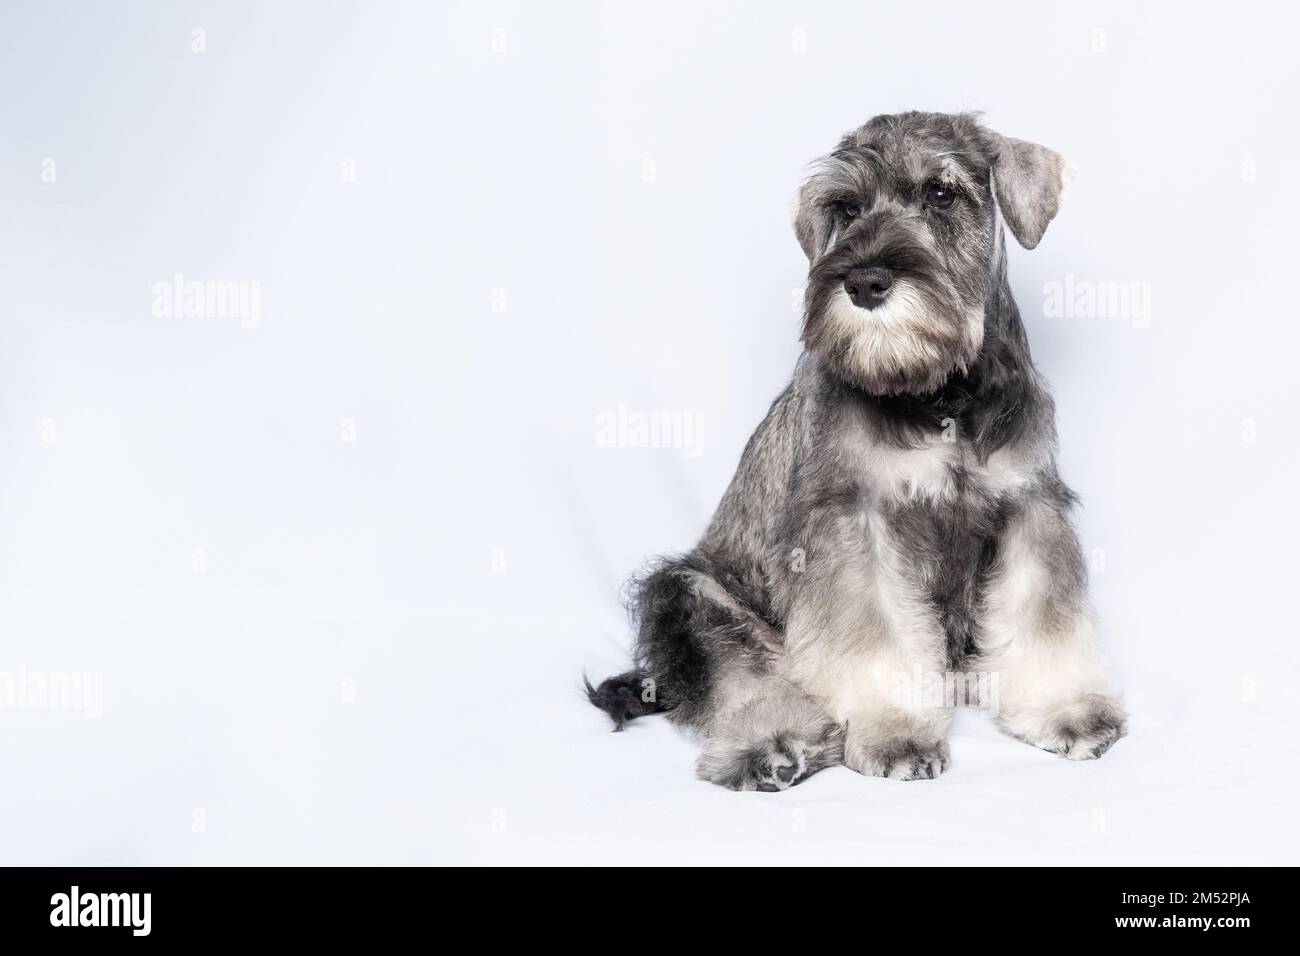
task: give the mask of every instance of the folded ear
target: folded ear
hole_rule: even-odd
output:
[[[819,208],[809,184],[805,184],[796,192],[791,204],[791,215],[793,228],[800,245],[811,263],[825,252],[828,244],[830,223],[825,211]]]
[[[1038,245],[1048,225],[1058,211],[1061,195],[1067,181],[1067,166],[1061,154],[1037,144],[991,133],[996,156],[991,166],[993,190],[998,208],[1011,231],[1022,247],[1032,249]]]

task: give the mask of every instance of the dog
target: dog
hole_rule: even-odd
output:
[[[1098,758],[1126,732],[1126,713],[1107,680],[1086,591],[1086,566],[1069,517],[1076,498],[1058,475],[1053,401],[1032,359],[1007,277],[1005,231],[1033,250],[1057,212],[1068,169],[1059,153],[982,126],[976,114],[908,113],[878,116],[843,137],[796,193],[793,226],[809,265],[802,330],[804,349],[792,378],[747,444],[734,477],[701,541],[687,555],[659,560],[632,583],[635,667],[594,687],[584,678],[587,697],[621,728],[631,719],[660,712],[702,737],[698,777],[735,790],[783,791],[829,765],[898,780],[933,779],[950,765],[945,729],[959,700],[915,690],[916,675],[966,675],[984,692],[996,686],[995,720],[1014,738],[1070,759]]]

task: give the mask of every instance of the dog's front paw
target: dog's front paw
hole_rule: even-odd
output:
[[[750,791],[780,791],[796,785],[821,766],[811,745],[795,735],[782,734],[756,743],[741,743],[733,740],[715,739],[708,741],[697,763],[697,773],[700,778],[733,790]]]
[[[940,737],[894,736],[873,737],[868,735],[851,735],[845,749],[844,765],[862,774],[900,780],[934,779],[947,769],[949,762],[949,749],[946,740]]]
[[[1089,694],[1069,704],[1058,708],[1018,734],[1028,743],[1068,759],[1077,760],[1097,759],[1127,732],[1127,716],[1121,704],[1113,698],[1103,694]]]

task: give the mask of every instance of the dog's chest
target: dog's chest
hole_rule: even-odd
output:
[[[938,514],[945,514],[953,508],[974,509],[996,506],[999,501],[1014,496],[1032,482],[1032,472],[1026,463],[1017,460],[1014,452],[1005,449],[995,452],[985,460],[981,460],[969,443],[958,438],[940,435],[913,447],[901,447],[879,444],[868,447],[859,459],[859,483],[868,493],[871,505],[886,510],[892,507],[923,508],[928,505]]]
[[[864,527],[871,530],[861,543],[885,574],[913,583],[926,595],[946,634],[949,663],[959,662],[971,650],[983,579],[997,553],[1000,533],[1019,498],[1032,481],[1032,472],[1009,451],[1001,450],[982,461],[967,443],[940,439],[915,448],[879,447],[864,468],[864,493],[859,500]]]

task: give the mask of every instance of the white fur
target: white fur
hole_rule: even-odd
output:
[[[826,313],[834,341],[850,342],[848,357],[853,366],[862,368],[911,370],[928,366],[940,360],[940,354],[924,333],[924,326],[928,324],[920,296],[910,283],[903,281],[894,285],[884,303],[871,311],[855,305],[843,288],[837,289],[829,302]]]
[[[898,676],[916,671],[932,672],[943,669],[943,632],[934,609],[893,544],[889,526],[877,513],[862,513],[856,531],[870,551],[870,576],[854,565],[843,569],[837,585],[857,599],[842,605],[853,610],[842,619],[827,620],[798,613],[791,620],[787,636],[789,674],[792,680],[823,701],[836,721],[865,725],[867,713],[877,717],[894,707]],[[946,720],[947,713],[921,708],[935,722]]]
[[[978,668],[999,675],[998,721],[1012,734],[1050,750],[1062,721],[1086,716],[1087,709],[1097,703],[1119,706],[1111,693],[1097,639],[1094,614],[1081,596],[1077,606],[1052,615],[1045,607],[1051,573],[1035,546],[1035,536],[1045,530],[1041,524],[1061,519],[1043,504],[1030,507],[1003,536],[999,564],[1000,570],[988,587]],[[1081,751],[1092,742],[1084,741],[1078,745]]]
[[[848,343],[845,361],[848,366],[879,376],[894,374],[913,376],[946,368],[944,364],[951,361],[932,337],[935,323],[950,320],[934,316],[916,287],[906,279],[895,283],[883,303],[871,310],[856,306],[843,288],[836,289],[826,307],[825,316],[831,341]],[[983,309],[971,309],[960,320],[964,325],[963,334],[973,356],[983,341]]]
[[[885,445],[874,445],[866,469],[868,479],[876,493],[901,504],[921,500],[935,502],[949,500],[958,492],[953,469],[960,467],[966,474],[968,480],[992,496],[1015,493],[1034,483],[1037,475],[1032,463],[1023,455],[1007,448],[999,449],[982,465],[957,434],[940,431],[928,437],[924,445],[917,448],[898,448]]]
[[[896,501],[905,502],[921,499],[935,501],[948,498],[955,493],[952,465],[960,459],[956,443],[945,441],[942,434],[936,434],[921,448],[897,448],[881,445],[873,448],[873,456],[867,467],[868,479],[879,493]]]
[[[979,468],[979,476],[988,491],[996,495],[1013,494],[1033,484],[1037,477],[1037,471],[1032,460],[1013,446],[1004,446],[991,454],[986,464]]]
[[[1060,188],[1060,193],[1062,197],[1076,179],[1078,174],[1078,167],[1067,162],[1062,157],[1059,180]]]

